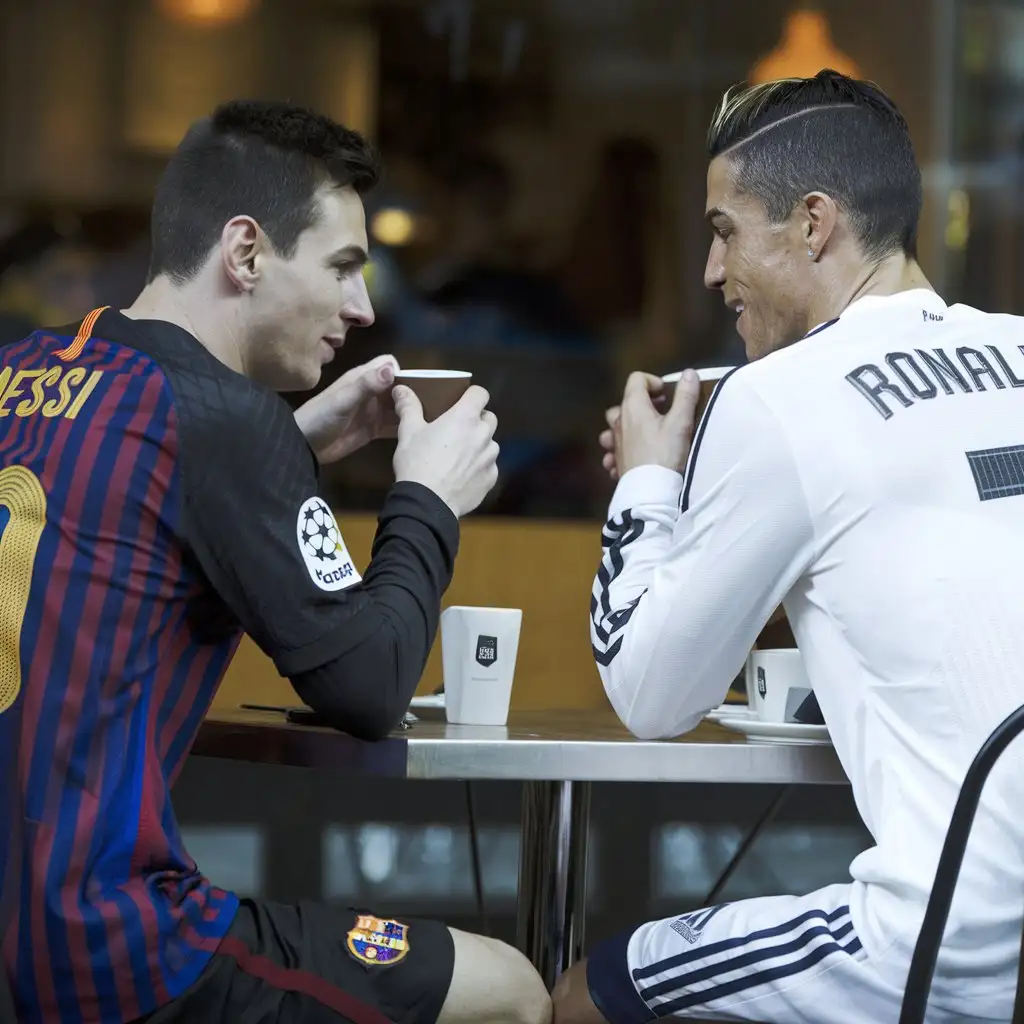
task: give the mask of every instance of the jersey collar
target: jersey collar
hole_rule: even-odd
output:
[[[926,312],[938,314],[944,313],[948,307],[942,298],[934,291],[924,288],[916,288],[888,295],[867,295],[855,300],[837,317],[819,324],[805,335],[805,339],[821,332],[843,319],[858,315],[863,312],[871,312],[884,307],[896,308],[917,307]]]

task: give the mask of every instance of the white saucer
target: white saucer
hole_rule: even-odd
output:
[[[755,712],[750,709],[746,704],[723,704],[718,707],[708,712],[704,718],[720,724],[723,719],[728,718],[741,718],[746,719],[754,716]]]
[[[724,727],[743,734],[752,742],[772,742],[779,741],[796,744],[811,745],[827,745],[831,743],[827,726],[798,723],[782,723],[766,722],[750,716],[722,717],[717,721]]]
[[[445,693],[413,697],[409,706],[411,710],[428,710],[433,709],[442,710],[446,707],[445,698]]]

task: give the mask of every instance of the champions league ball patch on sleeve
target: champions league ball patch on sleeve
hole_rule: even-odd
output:
[[[313,582],[321,589],[327,591],[340,591],[361,582],[361,576],[356,570],[331,510],[319,496],[305,500],[300,508],[297,519],[297,542],[301,556]]]
[[[354,928],[347,933],[346,943],[349,953],[356,959],[366,964],[383,966],[395,964],[405,958],[409,951],[408,926],[397,921],[380,919],[369,915],[358,915]]]

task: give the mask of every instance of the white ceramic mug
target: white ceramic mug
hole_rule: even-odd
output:
[[[748,658],[746,668],[746,684],[749,706],[761,720],[776,723],[796,723],[796,713],[807,698],[811,696],[812,690],[798,649],[768,649],[752,651]]]

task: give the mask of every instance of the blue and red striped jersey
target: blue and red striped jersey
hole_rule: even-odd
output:
[[[168,794],[240,636],[229,630],[214,641],[197,636],[190,605],[204,584],[183,556],[179,418],[168,378],[151,356],[130,347],[88,336],[96,318],[84,323],[78,339],[40,333],[0,350],[0,566],[3,653],[0,668],[11,692],[21,692],[22,882],[14,924],[5,939],[5,958],[25,1021],[130,1021],[164,1003],[195,981],[237,910],[237,898],[210,885],[183,847]]]
[[[80,324],[0,348],[0,707],[11,703],[21,723],[14,804],[17,858],[7,858],[0,831],[0,911],[15,909],[3,936],[3,958],[22,1020],[30,1024],[125,1024],[175,999],[199,978],[235,918],[238,897],[211,885],[184,848],[169,794],[244,629],[313,706],[338,707],[339,724],[358,732],[358,706],[370,717],[390,701],[400,719],[427,659],[458,544],[458,522],[441,499],[418,483],[397,483],[385,503],[365,580],[356,571],[330,509],[320,497],[317,461],[283,398],[223,365],[191,334],[167,322],[130,319],[110,309],[93,312]],[[0,799],[12,789],[0,778]]]

